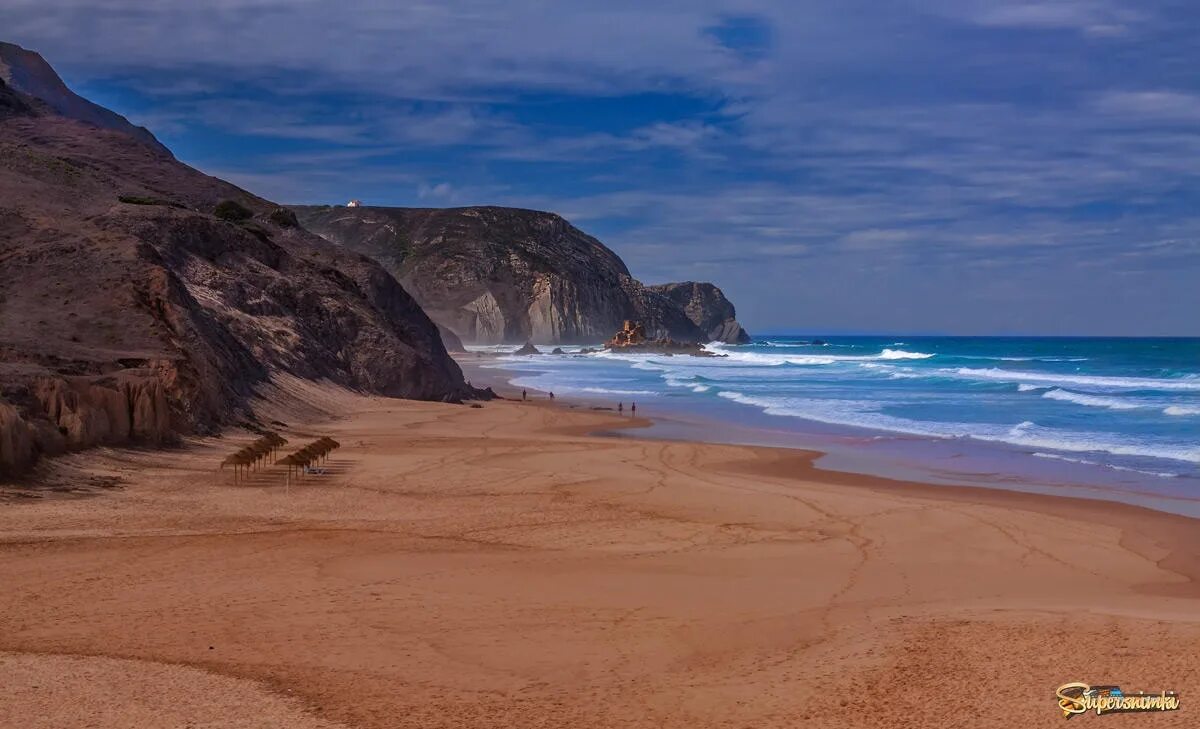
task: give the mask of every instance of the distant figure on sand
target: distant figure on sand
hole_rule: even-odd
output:
[[[620,402],[618,406],[618,411],[619,413],[623,413],[623,402]]]
[[[631,403],[631,415],[636,415],[636,410],[637,410],[636,406],[636,402],[632,402],[634,403]]]
[[[554,400],[555,398],[555,396],[553,392],[551,390],[549,393],[549,398],[550,400]]]
[[[522,392],[522,399],[523,401],[527,400],[527,391],[523,389]]]

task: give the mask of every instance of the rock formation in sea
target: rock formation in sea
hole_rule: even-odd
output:
[[[4,45],[0,81],[0,475],[18,472],[41,456],[95,445],[162,444],[188,433],[210,433],[227,424],[254,420],[252,401],[276,374],[326,381],[368,392],[410,398],[453,401],[475,395],[450,357],[436,326],[380,264],[299,228],[288,210],[184,165],[119,116],[94,113],[74,101],[39,55]],[[49,99],[20,92],[49,88]]]
[[[536,342],[541,344],[596,343],[605,340],[626,318],[641,321],[652,338],[667,337],[682,341],[709,341],[709,330],[693,321],[678,302],[654,287],[646,287],[634,278],[620,258],[611,250],[554,213],[499,207],[476,207],[445,209],[421,209],[378,207],[305,206],[293,208],[303,226],[345,247],[376,259],[394,274],[434,320],[469,343],[484,344]]]
[[[735,307],[725,296],[721,289],[711,283],[690,281],[651,286],[650,289],[662,294],[682,308],[689,319],[701,329],[710,341],[738,344],[750,343],[751,337],[737,321]]]

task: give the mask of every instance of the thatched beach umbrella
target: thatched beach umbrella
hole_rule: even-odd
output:
[[[284,465],[287,470],[286,484],[290,486],[293,469],[295,469],[298,477],[302,478],[308,468],[314,463],[324,460],[331,451],[341,446],[338,442],[328,437],[322,437],[276,461],[277,465]]]
[[[222,469],[227,465],[233,466],[234,484],[238,483],[239,474],[246,469],[252,464],[252,456],[242,451],[240,451],[223,460],[221,464]]]
[[[277,452],[280,447],[288,443],[287,439],[283,438],[276,433],[272,432],[268,432],[259,440],[269,446],[269,452],[273,455]]]
[[[286,468],[286,473],[285,486],[290,487],[290,483],[292,476],[292,470],[301,465],[299,460],[293,454],[284,457],[277,460],[276,465],[284,465]]]

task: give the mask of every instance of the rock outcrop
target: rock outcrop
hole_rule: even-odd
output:
[[[668,337],[683,341],[707,341],[707,333],[697,326],[672,299],[634,279],[620,258],[600,242],[553,213],[498,207],[442,209],[322,206],[293,208],[302,226],[345,247],[374,258],[394,274],[434,320],[470,343],[488,344],[534,342],[546,344],[602,342],[626,319],[641,320],[651,337]]]
[[[621,328],[603,345],[605,349],[615,352],[643,354],[661,354],[668,355],[683,354],[706,357],[721,356],[709,351],[700,342],[680,342],[667,338],[651,339],[646,336],[642,323],[626,320]]]
[[[389,273],[371,259],[337,246],[298,227],[272,203],[181,164],[132,131],[62,115],[50,100],[34,98],[0,81],[0,473],[17,473],[41,456],[96,445],[167,444],[182,434],[214,432],[224,425],[254,418],[251,404],[258,388],[277,373],[330,382],[366,392],[429,400],[455,400],[476,396],[449,355],[435,325]],[[246,216],[215,216],[219,203],[234,200]]]
[[[737,321],[735,307],[725,296],[721,289],[711,283],[699,282],[683,282],[651,286],[650,289],[663,295],[682,308],[689,319],[706,334],[707,340],[735,344],[750,343],[751,337]]]

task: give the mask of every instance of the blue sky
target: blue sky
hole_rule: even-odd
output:
[[[712,280],[726,289],[750,331],[1200,335],[1200,8],[1189,2],[1044,0],[633,2],[320,2],[269,0],[156,1],[7,0],[0,14],[3,38],[40,51],[77,91],[151,128],[182,160],[281,202],[320,203],[359,198],[371,204],[434,206],[501,204],[557,211],[608,243],[643,281]]]

